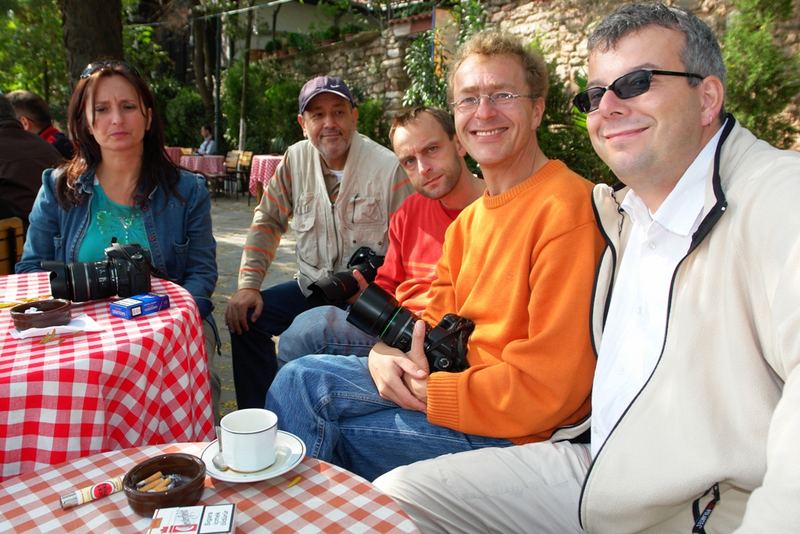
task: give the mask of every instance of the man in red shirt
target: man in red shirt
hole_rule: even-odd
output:
[[[73,154],[73,145],[66,135],[53,125],[52,118],[49,107],[43,98],[29,91],[18,90],[8,93],[7,97],[13,106],[18,119],[25,130],[37,135],[55,147],[64,159],[71,159]]]
[[[391,218],[389,229],[389,246],[382,266],[378,269],[375,283],[392,295],[406,308],[420,314],[427,304],[428,290],[435,277],[435,267],[441,255],[445,231],[461,210],[483,194],[485,187],[483,181],[471,173],[463,158],[465,151],[456,137],[453,119],[446,111],[428,107],[418,107],[399,115],[393,120],[390,135],[394,151],[417,192],[408,197]],[[320,306],[298,315],[290,327],[280,337],[278,349],[279,365],[308,354],[331,354],[368,356],[370,350],[379,340],[346,321],[347,311],[335,306]],[[353,274],[364,288],[367,284],[359,272]]]

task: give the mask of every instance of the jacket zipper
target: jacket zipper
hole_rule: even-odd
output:
[[[662,359],[667,338],[672,304],[672,299],[676,278],[682,264],[698,246],[716,224],[726,210],[727,204],[721,185],[719,170],[721,150],[736,121],[730,113],[727,113],[723,124],[721,136],[715,151],[712,184],[715,197],[717,201],[703,220],[694,234],[688,252],[677,264],[672,276],[668,298],[668,306],[666,314],[663,340],[661,351],[650,375],[626,408],[610,431],[605,441],[592,460],[583,481],[579,501],[579,523],[582,529],[587,527],[583,524],[584,497],[587,484],[597,460],[621,421],[644,390],[647,387]],[[613,271],[609,284],[609,290],[604,310],[604,314],[608,312],[613,286]],[[607,237],[606,230],[598,215],[599,226],[603,235]],[[620,214],[621,220],[618,227],[621,237],[622,221],[625,217]],[[609,246],[616,260],[616,251],[609,241]],[[599,213],[593,199],[592,203],[596,213]],[[600,280],[595,279],[595,288]],[[591,341],[594,345],[594,335]],[[603,323],[605,327],[605,316]]]

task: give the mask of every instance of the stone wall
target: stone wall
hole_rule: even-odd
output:
[[[424,15],[393,22],[382,31],[365,32],[350,40],[332,44],[282,59],[291,68],[308,76],[321,73],[336,75],[343,78],[366,98],[373,97],[385,99],[387,116],[391,116],[402,108],[402,98],[409,81],[403,69],[403,59],[406,49],[420,31],[430,27],[430,16]],[[620,2],[615,0],[542,0],[528,1],[484,0],[484,5],[488,14],[488,27],[501,29],[521,36],[526,39],[539,38],[547,59],[556,59],[558,75],[576,88],[575,77],[585,73],[587,29]],[[714,29],[721,36],[731,11],[732,0],[676,0],[672,3],[694,12]],[[779,36],[791,54],[800,54],[800,0],[793,0],[795,17],[779,28]],[[800,127],[800,94],[787,108],[787,113],[794,117]],[[800,148],[800,138],[794,147]]]

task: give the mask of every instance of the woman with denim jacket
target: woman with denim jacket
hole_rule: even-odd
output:
[[[150,88],[136,71],[120,60],[91,63],[82,73],[73,93],[68,110],[69,132],[76,146],[75,156],[56,169],[47,169],[43,175],[43,183],[33,207],[22,258],[16,265],[16,273],[41,271],[41,261],[52,260],[68,263],[105,260],[104,250],[114,239],[121,244],[136,243],[149,252],[153,270],[182,286],[195,298],[202,319],[210,357],[215,351],[218,338],[213,320],[211,296],[217,280],[216,245],[212,232],[209,197],[203,177],[175,167],[163,149],[163,131]],[[218,377],[212,375],[212,392],[218,393]]]

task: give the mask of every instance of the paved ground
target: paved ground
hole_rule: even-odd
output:
[[[217,358],[216,366],[222,377],[221,411],[222,415],[236,409],[234,386],[233,382],[230,338],[224,320],[224,313],[229,299],[236,290],[238,270],[246,232],[252,220],[255,198],[251,199],[249,208],[247,204],[247,198],[240,196],[238,200],[232,197],[221,196],[212,201],[212,215],[214,235],[217,241],[217,260],[219,277],[213,299],[215,306],[213,314],[219,327],[222,340],[222,356]],[[283,238],[275,259],[264,282],[263,287],[291,279],[296,270],[296,263],[294,253],[295,241],[290,232]]]

